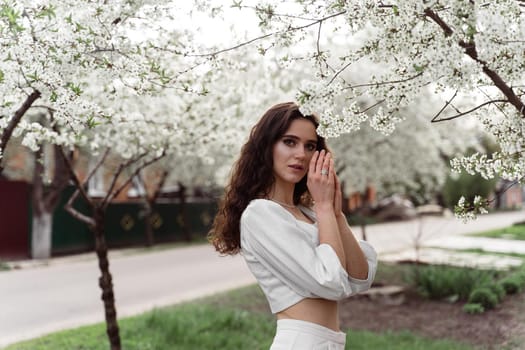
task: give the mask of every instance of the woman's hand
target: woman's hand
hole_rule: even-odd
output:
[[[320,152],[316,151],[311,159],[308,173],[307,184],[308,189],[312,197],[316,204],[316,207],[328,209],[334,209],[335,191],[335,178],[334,163],[330,153],[322,149]]]

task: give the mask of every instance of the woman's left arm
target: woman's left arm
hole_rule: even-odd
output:
[[[368,271],[371,267],[368,260],[363,251],[359,243],[355,237],[349,226],[346,218],[342,210],[342,194],[340,184],[336,175],[335,180],[335,185],[334,208],[336,215],[337,223],[340,233],[346,260],[346,265],[345,267],[350,277],[357,279],[364,280],[368,279],[371,273],[375,274],[375,271]]]

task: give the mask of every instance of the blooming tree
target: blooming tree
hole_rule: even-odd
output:
[[[108,335],[112,349],[120,349],[120,340],[103,226],[105,211],[109,203],[141,169],[170,153],[181,151],[180,145],[189,143],[191,127],[196,126],[184,119],[183,101],[185,97],[205,93],[207,59],[187,56],[182,53],[191,43],[191,34],[181,28],[170,30],[166,24],[186,15],[175,11],[170,1],[62,1],[58,3],[47,1],[19,1],[5,0],[0,5],[0,157],[12,136],[21,136],[23,145],[35,151],[48,142],[60,148],[64,164],[77,188],[67,207],[75,217],[87,223],[94,233],[101,274],[100,283],[104,304]],[[94,172],[82,181],[67,153],[74,148],[81,148],[93,155],[102,155],[94,171],[110,157],[118,160],[107,195],[98,202],[88,197],[84,186]],[[91,213],[81,213],[75,210],[73,203],[80,195],[88,203]],[[38,241],[50,241],[50,231],[42,230]],[[170,98],[170,108],[156,103],[158,98]],[[39,123],[28,117],[39,113],[46,119]],[[138,102],[149,103],[148,108],[138,108]],[[53,210],[47,207],[47,215]]]
[[[417,0],[385,2],[368,0],[352,1],[296,1],[262,4],[251,1],[234,1],[232,5],[243,11],[258,15],[261,34],[239,45],[257,45],[262,53],[274,48],[284,49],[281,60],[309,59],[317,70],[317,77],[307,79],[298,90],[297,98],[306,114],[317,110],[323,118],[319,132],[330,137],[357,130],[366,120],[374,129],[388,136],[405,118],[401,110],[413,103],[424,87],[431,87],[442,99],[442,107],[428,112],[428,118],[435,123],[461,118],[477,118],[484,126],[486,131],[493,135],[500,147],[500,151],[487,155],[477,153],[468,157],[459,157],[452,161],[453,168],[479,174],[487,178],[497,177],[522,183],[525,164],[523,136],[525,109],[523,99],[524,90],[523,79],[524,74],[523,55],[525,48],[525,2],[521,0],[502,0],[487,2],[454,0],[450,1],[425,1]],[[365,61],[388,64],[389,69],[359,82],[347,81],[343,73],[356,63]],[[474,203],[460,203],[456,213],[463,215],[482,211],[488,201],[479,199]],[[334,55],[327,37],[335,37],[349,48],[344,54]],[[358,102],[363,95],[370,99],[371,105],[360,106]],[[459,98],[470,100],[470,105],[458,107]],[[365,42],[357,46],[352,39],[363,37]],[[293,52],[288,48],[299,45],[302,50]],[[314,38],[313,45],[308,45],[307,38]],[[345,104],[333,103],[342,99]]]

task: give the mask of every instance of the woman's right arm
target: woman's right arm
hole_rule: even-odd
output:
[[[343,242],[342,241],[334,208],[335,182],[335,178],[334,163],[331,155],[324,150],[319,152],[315,152],[310,162],[308,175],[307,186],[310,193],[315,203],[314,208],[317,218],[319,233],[319,241],[332,247],[336,253],[342,266],[346,266],[346,257]],[[322,170],[328,171],[328,174],[322,174]]]

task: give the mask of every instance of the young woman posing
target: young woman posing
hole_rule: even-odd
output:
[[[367,242],[357,240],[350,229],[341,208],[342,196],[339,182],[334,169],[334,161],[323,139],[316,132],[318,121],[314,115],[302,115],[295,103],[283,103],[274,106],[267,111],[253,129],[232,171],[231,178],[210,234],[211,241],[219,252],[225,254],[235,254],[241,251],[249,267],[267,298],[272,312],[277,316],[277,331],[270,350],[344,349],[346,337],[339,327],[338,305],[337,301],[368,289],[373,281],[377,265],[376,252]]]

